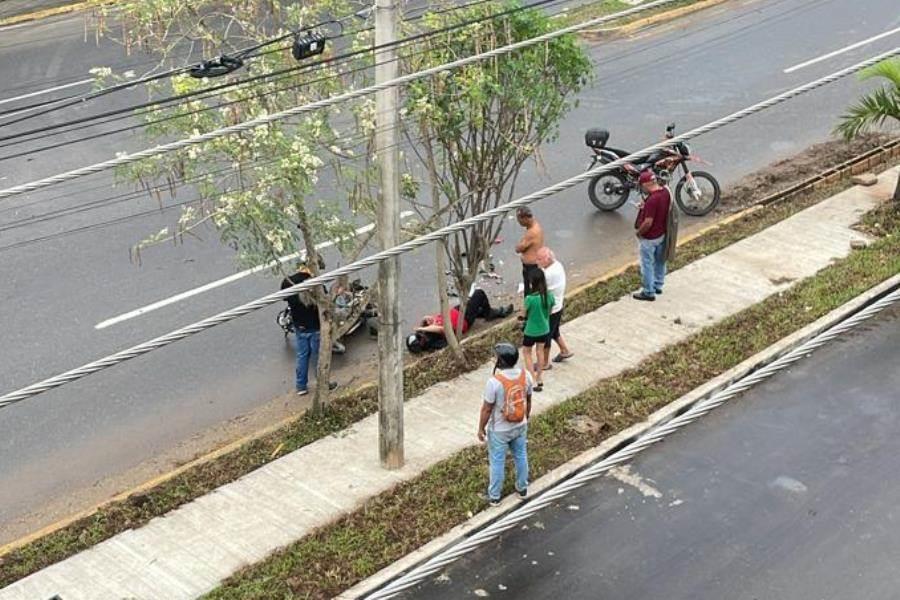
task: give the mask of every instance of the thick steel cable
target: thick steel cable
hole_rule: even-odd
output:
[[[0,191],[0,199],[34,191],[143,160],[166,154],[233,134],[246,131],[291,117],[321,109],[441,73],[539,44],[588,28],[672,3],[679,0],[656,0],[650,3],[609,15],[593,19],[539,36],[406,75],[384,82],[268,115],[258,117],[244,122],[134,153],[124,155],[102,162],[6,189]]]
[[[617,465],[628,462],[636,455],[750,388],[765,380],[900,300],[900,289],[896,289],[879,300],[783,355],[779,358],[705,399],[698,402],[685,412],[643,434],[631,443],[552,488],[536,496],[531,500],[464,540],[448,548],[385,586],[366,596],[366,600],[387,600],[416,585],[460,558],[518,525],[565,496],[606,474]]]
[[[646,157],[654,152],[720,128],[854,73],[900,52],[900,46],[891,50],[743,109],[724,117],[609,163],[594,168],[553,185],[482,213],[440,228],[409,241],[309,279],[296,285],[233,308],[119,352],[4,395],[0,397],[0,409],[15,403],[147,353],[271,305],[301,291],[332,282],[346,275],[352,274],[471,228],[479,224],[505,215],[515,209],[541,200],[573,187],[600,174],[611,172],[627,164]]]

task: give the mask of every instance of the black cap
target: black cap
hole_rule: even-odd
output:
[[[515,345],[507,342],[502,342],[495,345],[494,350],[497,360],[497,366],[501,368],[511,368],[515,366],[518,360],[518,350]]]

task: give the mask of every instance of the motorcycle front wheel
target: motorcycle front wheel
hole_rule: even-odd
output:
[[[693,171],[680,179],[675,190],[675,200],[683,212],[691,216],[704,216],[713,210],[718,204],[720,200],[720,187],[718,182],[711,174],[701,171]]]
[[[619,208],[626,202],[630,192],[625,179],[620,173],[605,173],[595,177],[589,181],[588,193],[591,203],[598,209],[604,211],[613,211]]]

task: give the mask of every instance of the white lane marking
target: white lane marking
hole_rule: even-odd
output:
[[[898,27],[847,46],[820,56],[798,64],[783,70],[785,74],[791,73],[805,67],[828,59],[867,44],[900,32],[900,27]]]
[[[0,105],[46,94],[94,82],[93,78],[86,79],[66,84],[40,90],[14,97],[0,99]]]
[[[649,480],[646,480],[636,473],[632,473],[630,465],[619,467],[615,467],[609,470],[608,475],[622,482],[632,486],[638,490],[646,497],[661,498],[663,494],[657,489],[648,483]]]
[[[16,29],[23,28],[29,25],[33,24],[33,22],[24,22],[20,23],[7,25],[0,27],[0,32],[5,31]]]
[[[267,264],[259,265],[209,283],[158,301],[101,322],[95,325],[95,329],[100,330],[145,314],[217,288],[291,260],[296,259],[306,253],[302,251],[283,256]],[[374,229],[375,224],[370,224],[354,230],[357,236],[370,232]],[[334,246],[336,242],[328,241],[317,245],[315,249],[320,250]],[[405,211],[400,214],[400,219],[407,219],[413,215],[413,211]]]

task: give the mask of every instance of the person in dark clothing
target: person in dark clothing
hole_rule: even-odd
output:
[[[317,361],[320,347],[320,325],[318,309],[310,293],[306,291],[302,291],[285,299],[290,309],[292,322],[295,335],[296,359],[295,384],[297,394],[302,396],[308,394],[309,367],[311,361]],[[305,264],[301,264],[296,273],[287,277],[282,281],[280,289],[285,289],[303,282],[311,277],[310,271]],[[337,385],[329,382],[329,389],[334,389]]]
[[[416,332],[407,337],[407,346],[410,351],[417,352],[442,348],[446,345],[443,316],[439,313],[424,317],[415,331]],[[468,301],[463,318],[462,331],[464,335],[474,323],[477,318],[491,320],[508,316],[513,313],[513,305],[500,308],[493,308],[485,292],[480,289],[475,289]],[[460,312],[458,307],[452,307],[450,311],[451,325],[454,331],[458,331]]]
[[[639,184],[647,196],[640,208],[635,223],[636,235],[639,241],[640,268],[643,288],[640,292],[633,295],[634,300],[654,301],[656,296],[662,293],[666,269],[666,235],[671,199],[668,189],[659,185],[653,172],[649,169],[642,172],[639,177]]]

